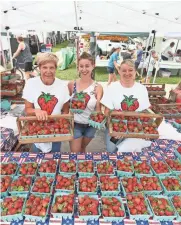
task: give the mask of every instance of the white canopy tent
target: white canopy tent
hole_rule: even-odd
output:
[[[84,31],[109,32],[150,32],[152,29],[160,32],[176,32],[180,31],[181,25],[181,15],[180,10],[181,6],[181,2],[175,1],[150,1],[146,2],[140,1],[76,1],[77,23],[76,22],[74,3],[73,1],[1,1],[0,4],[2,14],[1,21],[1,29],[8,25],[10,29],[48,31],[56,30],[65,31],[73,31],[75,26],[82,27]]]

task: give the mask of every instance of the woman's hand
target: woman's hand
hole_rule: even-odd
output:
[[[39,109],[35,109],[34,112],[38,120],[47,120],[48,119],[48,115],[46,111]]]

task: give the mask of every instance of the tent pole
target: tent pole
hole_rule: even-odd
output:
[[[9,52],[10,56],[11,68],[13,68],[13,65],[12,54],[10,40],[9,31],[7,29],[7,34],[9,45]]]
[[[75,39],[76,43],[76,49],[77,53],[76,62],[77,76],[78,74],[78,65],[79,51],[79,37]],[[79,26],[78,24],[77,9],[77,4],[75,0],[74,2],[75,16],[77,31],[78,34],[78,30]]]
[[[176,54],[178,46],[180,40],[178,39],[175,51]]]

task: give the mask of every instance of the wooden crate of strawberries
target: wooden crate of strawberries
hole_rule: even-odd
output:
[[[53,142],[68,141],[73,139],[74,122],[73,115],[68,114],[65,114],[61,115],[52,115],[48,116],[48,120],[46,121],[38,121],[36,117],[34,116],[25,117],[21,117],[17,118],[17,124],[19,132],[19,142],[22,144],[32,143]]]
[[[23,90],[25,84],[25,80],[16,80],[18,81],[14,83],[10,83],[2,84],[1,87],[1,96],[14,96],[18,94],[21,94]]]
[[[109,130],[110,136],[115,137],[136,138],[151,139],[155,139],[159,138],[158,130],[157,129],[161,123],[163,119],[162,115],[153,114],[149,113],[129,112],[112,112],[109,117],[108,120]]]
[[[165,88],[165,84],[142,84],[146,86],[148,93],[149,96],[165,96],[166,94]]]
[[[170,104],[157,104],[153,105],[152,110],[153,112],[162,114],[165,118],[181,118],[181,103],[172,103]]]

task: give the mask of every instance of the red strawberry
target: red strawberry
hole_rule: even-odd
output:
[[[45,94],[43,91],[42,93],[38,98],[38,103],[41,109],[47,112],[49,116],[50,115],[51,115],[58,101],[58,99],[53,95],[48,94],[50,93]]]

